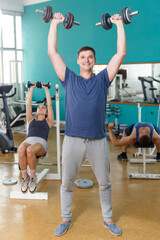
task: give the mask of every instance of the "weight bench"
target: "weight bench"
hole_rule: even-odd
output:
[[[135,163],[140,163],[138,162],[143,163],[143,173],[131,173],[129,174],[129,178],[147,179],[160,179],[160,174],[153,174],[151,173],[147,174],[146,171],[146,163],[151,163],[151,160],[153,160],[152,164],[153,163],[157,162],[156,160],[152,159],[146,159],[146,148],[148,147],[143,147],[142,150],[142,159],[134,159],[136,160]],[[149,147],[154,147],[154,146],[153,142]],[[141,146],[136,144],[137,147],[141,147]]]
[[[138,152],[133,154],[133,156],[138,156],[143,155],[143,151],[141,151],[142,148],[139,143],[134,144],[134,145],[137,149],[138,147]],[[145,162],[148,163],[155,163],[158,161],[155,159],[150,159],[146,158],[147,156],[151,156],[151,154],[146,153],[146,147],[145,149]],[[130,163],[143,163],[143,158],[141,159],[130,159]],[[154,148],[154,143],[153,145],[152,141],[148,148],[150,149],[153,148]]]

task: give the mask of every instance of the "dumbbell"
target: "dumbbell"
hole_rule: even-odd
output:
[[[122,9],[121,12],[121,16],[116,20],[122,19],[125,24],[130,24],[132,22],[133,18],[133,16],[139,14],[139,11],[131,12],[131,8],[126,7]],[[103,14],[101,18],[101,22],[96,23],[96,26],[98,26],[102,25],[103,28],[107,30],[110,30],[111,29],[113,24],[112,23],[110,19],[111,15],[110,17],[110,14],[106,13],[104,14]]]
[[[51,20],[49,19],[55,18],[53,12],[52,13],[52,8],[51,6],[48,6],[44,7],[43,12],[42,10],[38,10],[37,8],[36,13],[38,13],[42,14],[42,20],[46,23],[47,23]],[[68,29],[72,27],[74,25],[72,24],[77,25],[79,26],[80,24],[81,23],[74,21],[74,17],[72,13],[68,12],[67,12],[65,16],[65,18],[63,22],[63,27],[66,29]]]
[[[42,88],[42,84],[42,83],[38,81],[36,84],[37,89],[38,88]],[[43,84],[45,87],[51,88],[51,83],[49,81],[47,84]]]
[[[42,83],[38,81],[36,84],[37,89],[38,88],[42,88]],[[34,84],[29,81],[28,82],[26,85],[27,85],[27,88],[31,88],[29,87],[34,86]],[[51,88],[51,84],[49,81],[47,84],[45,84],[43,85],[49,88]]]

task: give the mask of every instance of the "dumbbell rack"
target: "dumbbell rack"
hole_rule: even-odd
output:
[[[120,115],[120,111],[119,106],[114,106],[107,103],[106,106],[106,113],[107,117],[114,115],[115,117],[115,121],[114,119],[115,123],[115,128],[114,126],[113,131],[115,135],[119,135],[119,131],[118,120],[118,116]],[[109,135],[108,130],[107,128],[107,136],[109,140]],[[107,122],[108,124],[108,121]]]

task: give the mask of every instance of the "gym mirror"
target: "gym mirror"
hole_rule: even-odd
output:
[[[160,63],[124,63],[126,64],[122,64],[119,70],[108,91],[108,95],[107,99],[108,101],[127,102],[133,102],[154,103],[158,103],[160,99]],[[94,73],[96,74],[106,67],[108,65],[99,64],[101,65],[95,65],[94,68]]]

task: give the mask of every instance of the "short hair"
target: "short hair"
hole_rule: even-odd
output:
[[[151,143],[151,139],[150,136],[146,135],[145,135],[140,138],[139,139],[139,143],[141,147],[149,147],[150,143]]]
[[[80,48],[78,52],[78,57],[79,55],[82,51],[88,51],[89,50],[93,52],[94,56],[94,58],[96,54],[94,49],[93,48],[88,46],[83,46],[85,47]]]

